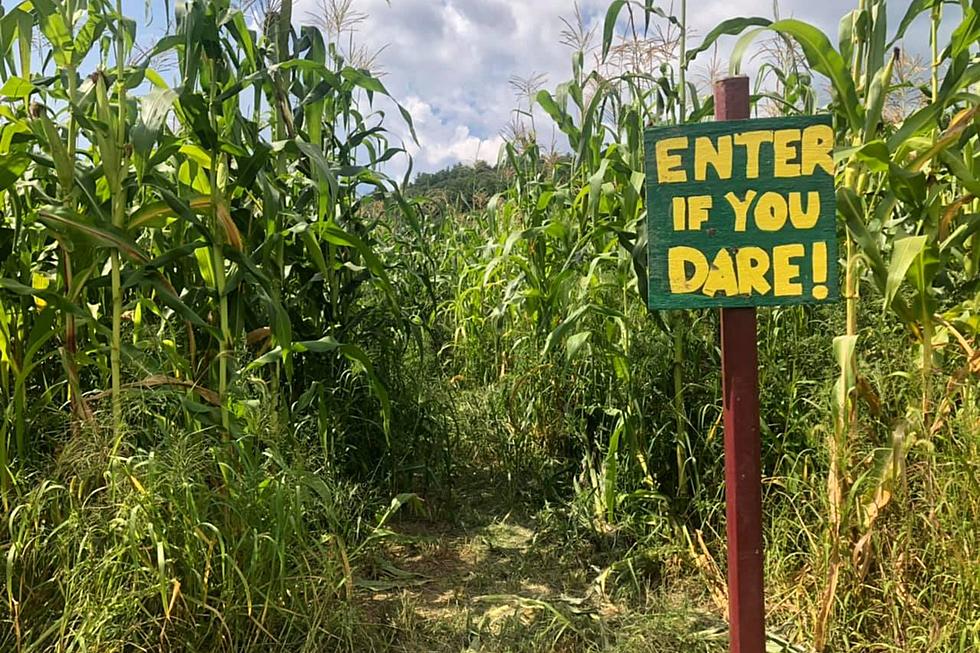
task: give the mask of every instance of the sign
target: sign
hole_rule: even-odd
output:
[[[649,308],[656,309],[763,306],[819,303],[838,299],[836,229],[833,148],[834,136],[830,116],[802,116],[782,118],[723,121],[647,129],[646,136]]]

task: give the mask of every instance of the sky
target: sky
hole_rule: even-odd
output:
[[[571,49],[561,44],[562,18],[573,19],[575,0],[350,0],[353,10],[366,16],[353,37],[368,52],[379,52],[376,61],[388,90],[413,116],[420,144],[413,143],[396,112],[389,112],[388,127],[412,155],[416,172],[437,170],[459,162],[471,164],[478,159],[496,163],[502,141],[501,133],[512,119],[517,100],[510,82],[513,78],[540,75],[549,90],[571,77]],[[773,0],[689,0],[688,16],[692,45],[721,20],[738,16],[773,16]],[[816,25],[835,40],[839,18],[856,6],[856,0],[779,0],[780,18],[798,18]],[[322,6],[330,0],[294,0],[294,23],[310,23],[325,15]],[[601,24],[610,0],[579,0],[579,9],[588,24]],[[554,137],[548,119],[538,113],[538,139],[562,145],[560,135]],[[908,2],[895,0],[890,3],[890,33],[897,25]],[[909,39],[926,39],[927,24],[920,20],[910,31]],[[162,0],[153,0],[154,28],[162,24]],[[735,40],[729,36],[721,45],[722,58]],[[660,0],[657,5],[669,11],[671,0]],[[138,14],[143,14],[143,0],[127,0],[139,6]],[[394,167],[404,169],[405,162],[395,162]]]
[[[387,88],[413,115],[420,143],[417,147],[406,138],[406,146],[413,155],[415,171],[436,170],[458,162],[472,163],[477,159],[496,162],[502,141],[501,132],[512,118],[517,101],[510,80],[516,76],[544,75],[549,90],[571,77],[571,49],[561,44],[562,18],[573,19],[575,8],[574,0],[389,0],[352,0],[354,8],[368,17],[354,38],[369,50],[383,49],[377,57]],[[693,44],[720,21],[737,16],[773,16],[773,0],[689,0],[688,19]],[[779,0],[780,18],[797,18],[817,25],[835,41],[840,18],[856,6],[856,0]],[[588,24],[598,24],[596,43],[601,37],[601,26],[609,0],[579,0],[579,7]],[[296,0],[296,20],[322,15],[322,0]],[[898,25],[907,2],[892,0],[891,30]],[[548,120],[539,114],[538,139],[550,141],[553,136]],[[390,124],[390,128],[403,137],[407,133],[400,125]],[[729,37],[721,47],[725,53],[735,39]],[[669,9],[669,1],[660,0],[656,5]],[[926,29],[921,21],[916,30]]]

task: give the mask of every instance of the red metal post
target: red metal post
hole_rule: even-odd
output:
[[[730,644],[730,653],[765,653],[761,486],[761,447],[759,429],[758,373],[756,308],[721,308],[721,339],[724,417]],[[749,115],[749,82],[747,77],[733,77],[717,81],[714,88],[715,120],[747,119]]]

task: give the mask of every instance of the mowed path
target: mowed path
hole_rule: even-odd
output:
[[[725,625],[704,605],[687,596],[660,597],[655,600],[610,599],[596,581],[602,570],[557,545],[542,543],[535,519],[504,514],[476,513],[467,525],[424,520],[403,520],[391,526],[392,533],[367,580],[359,581],[357,597],[378,639],[377,651],[456,653],[472,651],[528,653],[593,651],[714,653],[725,650]]]

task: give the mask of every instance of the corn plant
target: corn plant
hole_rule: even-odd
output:
[[[686,354],[701,357],[690,337],[692,327],[711,318],[695,314],[637,319],[645,281],[642,129],[650,123],[704,120],[712,103],[692,81],[691,68],[727,38],[736,36],[730,63],[737,74],[761,37],[767,38],[753,98],[755,112],[788,114],[828,111],[834,115],[838,138],[838,201],[845,269],[842,335],[827,347],[826,361],[836,360],[839,372],[824,433],[827,455],[826,575],[811,618],[818,648],[830,646],[841,574],[863,579],[873,564],[873,532],[905,480],[906,459],[915,448],[930,446],[971,394],[966,380],[976,367],[976,195],[975,8],[964,2],[948,43],[941,44],[943,4],[912,2],[893,33],[886,26],[886,2],[866,0],[843,18],[836,41],[802,21],[751,17],[723,21],[692,47],[683,23],[685,6],[676,17],[647,2],[611,2],[603,23],[601,46],[573,53],[571,81],[537,95],[538,103],[567,141],[568,159],[557,158],[554,169],[533,140],[513,140],[505,149],[514,187],[492,201],[472,241],[490,240],[466,258],[452,307],[460,351],[471,341],[494,342],[492,369],[501,381],[513,374],[513,432],[530,430],[546,440],[557,436],[548,425],[586,413],[585,427],[587,445],[576,487],[593,498],[595,518],[605,528],[629,511],[633,483],[678,496],[687,491],[702,497],[711,467],[695,455],[718,428],[717,413],[690,407],[699,383],[685,379]],[[918,401],[888,420],[882,418],[884,397],[860,366],[863,340],[875,337],[861,321],[870,293],[905,330],[918,349]],[[676,422],[669,426],[660,420],[663,403],[645,401],[635,346],[651,327],[671,336],[670,376],[658,382],[659,398],[667,398]],[[931,74],[920,83],[895,76],[904,54],[895,48],[923,12],[930,18]],[[822,326],[823,312],[778,309],[762,323],[773,330],[791,322],[797,334]],[[905,115],[887,111],[897,93],[922,94]],[[672,473],[663,471],[663,432],[673,432]],[[866,433],[880,430],[884,439],[871,463],[860,458],[872,446]],[[667,53],[661,66],[630,54],[630,48]],[[529,344],[540,353],[535,366],[520,365],[520,353]],[[712,518],[694,513],[697,527]],[[822,92],[819,80],[829,80],[829,93]]]
[[[766,27],[798,43],[812,69],[832,80],[832,108],[838,116],[842,138],[843,175],[838,194],[841,217],[847,229],[845,291],[847,306],[847,332],[836,345],[842,375],[834,398],[838,418],[835,423],[828,485],[831,507],[832,552],[827,590],[817,623],[816,643],[819,650],[824,646],[841,561],[839,551],[842,513],[855,514],[865,535],[855,544],[854,559],[866,569],[871,526],[891,495],[907,452],[918,437],[929,437],[936,429],[932,394],[937,320],[943,324],[945,334],[972,330],[968,323],[956,323],[936,314],[940,295],[955,300],[947,307],[949,318],[962,313],[955,303],[968,297],[961,294],[973,255],[971,240],[978,227],[975,217],[961,210],[973,200],[969,188],[975,183],[969,156],[960,149],[974,141],[976,108],[968,93],[977,73],[969,67],[970,50],[976,39],[973,26],[976,10],[965,6],[963,19],[945,50],[937,45],[942,3],[912,3],[890,41],[887,34],[885,2],[865,2],[842,19],[839,51],[818,29],[795,20],[778,21]],[[896,435],[889,455],[875,472],[879,484],[865,491],[853,513],[843,503],[851,491],[850,449],[857,436],[857,399],[862,387],[856,362],[858,326],[858,294],[861,268],[866,268],[883,297],[885,307],[906,325],[921,348],[921,406],[908,414],[915,432]],[[884,120],[883,107],[893,87],[893,70],[900,51],[893,48],[919,13],[930,12],[932,62],[927,104],[893,125]],[[757,32],[748,32],[736,48],[740,53]],[[899,291],[906,279],[914,291],[910,297]],[[938,183],[928,184],[925,170],[929,170]],[[941,84],[938,77],[944,64],[948,68]]]
[[[581,16],[565,40],[572,46],[569,80],[545,91],[528,79],[499,168],[507,188],[463,214],[428,197],[408,197],[380,170],[404,151],[385,129],[391,119],[410,121],[354,42],[357,22],[336,14],[333,27],[300,25],[292,2],[271,3],[253,22],[228,0],[193,0],[168,6],[168,35],[146,45],[117,0],[25,0],[0,9],[0,457],[0,493],[7,517],[0,531],[6,575],[1,649],[359,648],[349,620],[357,599],[356,577],[406,495],[375,516],[365,495],[452,478],[454,464],[466,464],[446,425],[451,423],[530,506],[556,505],[602,554],[596,588],[604,595],[618,578],[640,591],[646,570],[702,574],[719,602],[723,486],[716,316],[707,312],[650,313],[647,309],[643,130],[647,125],[704,121],[713,111],[706,87],[727,44],[735,73],[760,55],[752,99],[756,115],[831,112],[836,122],[844,306],[766,310],[760,319],[767,542],[778,616],[788,615],[790,638],[826,651],[889,646],[910,650],[975,649],[976,581],[969,573],[977,502],[970,493],[975,447],[980,238],[977,138],[977,8],[968,2],[914,1],[891,29],[885,0],[859,0],[835,39],[800,21],[756,16],[727,19],[697,39],[686,25],[695,5],[613,0],[594,32]],[[928,21],[928,74],[904,77],[902,43],[919,17]],[[541,110],[563,142],[553,151],[539,143]],[[940,570],[927,592],[917,567]]]
[[[244,14],[228,2],[199,0],[174,7],[173,32],[139,50],[135,22],[122,14],[121,4],[38,1],[18,3],[0,15],[0,380],[4,418],[0,433],[0,492],[5,506],[21,517],[6,524],[2,539],[7,565],[6,603],[14,628],[0,646],[147,646],[140,633],[121,644],[98,621],[134,619],[218,619],[195,636],[202,650],[223,639],[218,624],[250,617],[253,598],[276,604],[293,589],[284,581],[315,559],[345,554],[345,541],[362,537],[334,522],[330,538],[296,541],[296,558],[283,556],[293,535],[314,532],[299,514],[326,516],[331,489],[290,456],[298,441],[276,442],[290,420],[302,428],[312,407],[322,437],[307,460],[322,471],[353,467],[373,475],[380,457],[389,475],[405,460],[390,457],[393,408],[386,384],[402,378],[396,366],[412,333],[389,267],[380,257],[378,204],[413,213],[378,167],[403,151],[387,143],[383,113],[371,107],[387,90],[369,71],[350,65],[314,27],[293,28],[287,3],[268,17],[265,34],[250,30]],[[95,487],[107,488],[99,509],[129,514],[129,527],[104,532],[87,548],[98,578],[130,574],[145,592],[141,609],[116,603],[111,585],[100,585],[104,602],[79,620],[68,610],[59,616],[40,606],[90,604],[67,586],[34,591],[33,580],[76,568],[79,579],[93,569],[72,558],[32,549],[33,538],[49,525],[81,516],[83,498]],[[195,483],[174,495],[152,452],[171,451],[157,436],[196,451]],[[73,468],[71,487],[33,486],[32,475],[54,463]],[[332,597],[350,593],[349,559],[315,591]],[[249,526],[267,520],[245,504],[274,511],[274,533],[260,533]],[[288,631],[290,617],[267,616],[256,632]],[[184,534],[156,506],[180,502]],[[208,498],[214,491],[241,507],[242,522]],[[222,434],[215,450],[178,434]],[[214,596],[210,582],[236,584],[246,568],[245,586]],[[31,51],[38,33],[50,47],[41,59]],[[116,555],[133,561],[128,572],[112,565]],[[411,443],[399,444],[399,456],[416,456]],[[47,619],[61,620],[58,630],[38,626]],[[167,80],[167,62],[176,61],[173,81]],[[43,434],[65,430],[63,443]],[[260,396],[274,409],[256,412]]]

